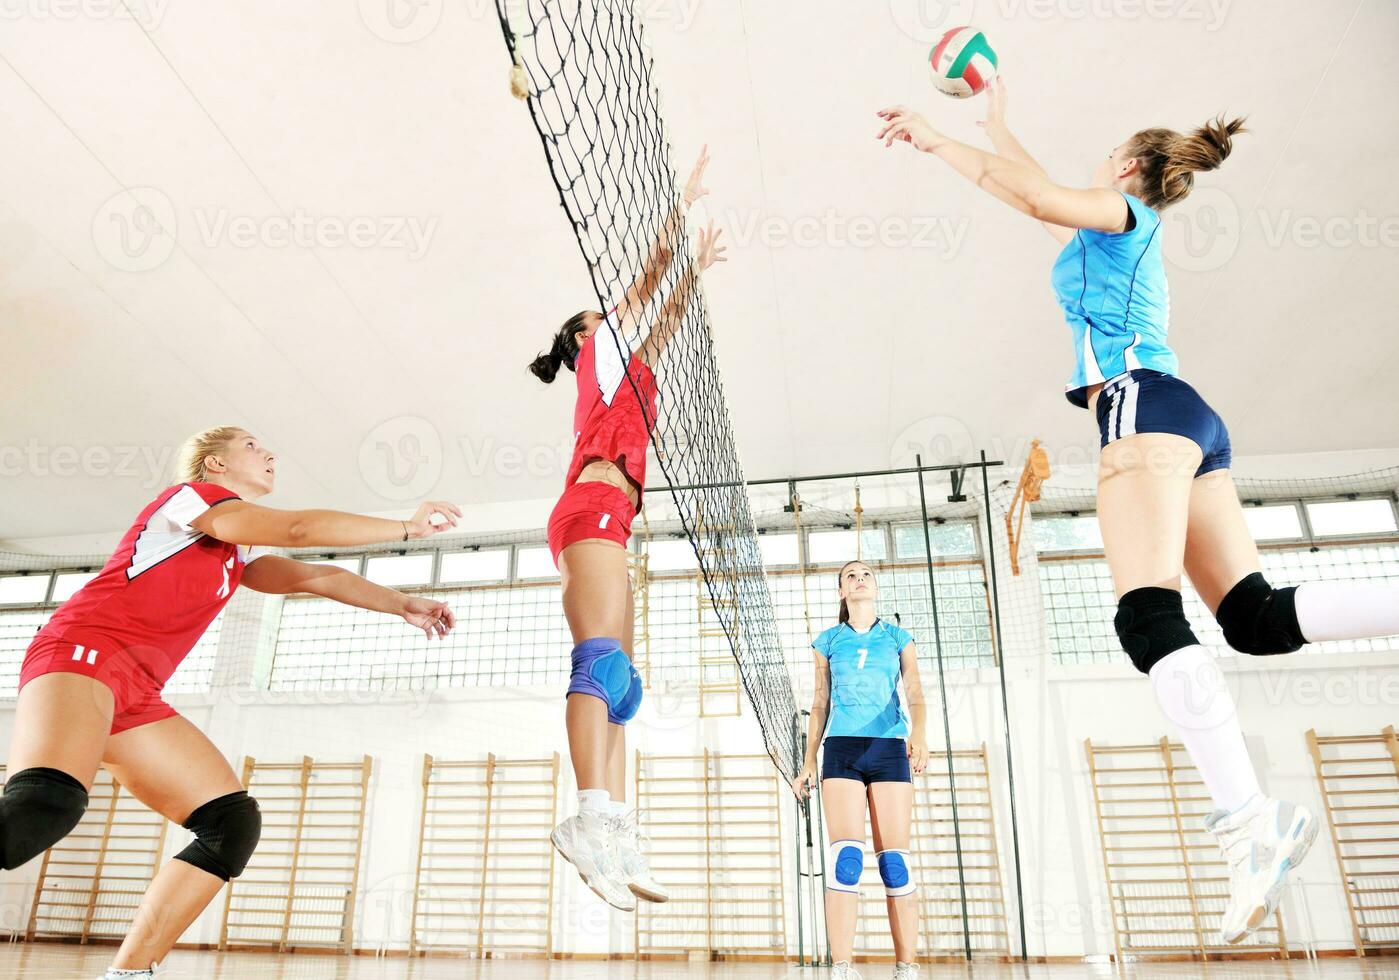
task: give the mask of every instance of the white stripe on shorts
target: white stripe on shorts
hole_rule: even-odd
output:
[[[1118,439],[1137,434],[1137,427],[1136,429],[1139,388],[1138,383],[1134,382],[1125,387],[1122,398],[1123,404],[1119,424]]]

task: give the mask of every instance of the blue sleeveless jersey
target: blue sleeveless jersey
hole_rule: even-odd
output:
[[[1136,222],[1131,230],[1116,234],[1081,229],[1059,254],[1052,271],[1053,288],[1073,334],[1076,357],[1075,371],[1066,388],[1066,398],[1079,407],[1087,407],[1086,388],[1129,370],[1144,368],[1175,376],[1179,361],[1168,345],[1169,294],[1161,253],[1161,223],[1158,215],[1136,197],[1123,195]]]
[[[813,641],[813,647],[827,659],[830,671],[831,703],[825,735],[882,738],[907,738],[910,726],[898,697],[897,684],[901,674],[900,653],[914,639],[907,631],[878,619],[867,632],[859,633],[845,623],[824,631]]]

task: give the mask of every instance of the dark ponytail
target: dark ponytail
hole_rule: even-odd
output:
[[[1232,136],[1244,131],[1244,118],[1227,119],[1221,114],[1187,136],[1165,128],[1146,129],[1135,134],[1129,144],[1129,153],[1139,161],[1141,200],[1156,211],[1185,199],[1193,188],[1194,173],[1216,170],[1232,151]]]
[[[846,624],[849,620],[849,615],[847,601],[842,597],[839,607],[839,624]],[[841,567],[837,574],[838,588],[843,584],[843,577],[844,571],[852,565],[858,563],[863,564],[862,560],[856,559],[847,562]]]
[[[553,383],[561,367],[566,366],[571,372],[579,353],[576,334],[585,330],[585,324],[589,311],[582,311],[569,318],[555,335],[550,350],[537,356],[529,365],[529,370],[544,383]]]

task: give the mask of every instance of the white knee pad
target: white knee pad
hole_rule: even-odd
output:
[[[909,850],[890,849],[877,852],[878,869],[885,887],[886,895],[890,897],[900,897],[914,893],[917,888],[909,861]]]
[[[827,866],[827,889],[831,890],[857,894],[864,865],[864,842],[856,840],[835,840],[829,846]]]

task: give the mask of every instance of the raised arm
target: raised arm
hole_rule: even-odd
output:
[[[893,106],[877,113],[886,123],[878,135],[889,147],[895,142],[906,142],[918,150],[936,155],[972,183],[1019,211],[1040,221],[1073,229],[1087,229],[1116,233],[1125,230],[1128,217],[1127,203],[1120,193],[1107,188],[1075,189],[1055,184],[1041,172],[1021,162],[987,152],[949,138],[934,129],[922,116],[903,106]]]
[[[697,254],[691,266],[687,269],[671,292],[658,315],[654,325],[642,342],[638,354],[642,361],[654,369],[666,345],[684,322],[685,313],[699,273],[714,263],[727,261],[723,254],[726,248],[717,244],[721,233],[711,221],[706,228],[700,230]]]
[[[240,500],[229,500],[207,510],[189,525],[214,538],[229,543],[248,546],[258,545],[278,547],[347,547],[424,538],[456,525],[461,512],[455,505],[445,502],[425,502],[409,521],[385,519],[330,510],[282,510],[260,506]],[[432,521],[434,515],[443,518],[438,524]]]
[[[900,653],[900,666],[909,708],[910,722],[910,734],[908,742],[908,754],[911,767],[915,773],[921,773],[927,765],[928,753],[926,734],[926,703],[919,673],[916,643],[910,640]]]
[[[617,312],[619,323],[625,323],[640,316],[660,285],[672,261],[676,244],[684,233],[684,214],[694,202],[708,193],[708,188],[703,186],[703,175],[709,161],[707,145],[703,148],[683,190],[681,202],[677,203],[665,218],[640,272],[618,301]]]
[[[247,564],[241,583],[257,592],[282,595],[295,594],[317,595],[359,608],[400,616],[408,623],[423,630],[428,637],[446,636],[455,625],[455,617],[446,603],[408,595],[369,581],[337,566],[313,564],[275,555],[266,555]]]
[[[1009,129],[1005,117],[1008,95],[1004,75],[998,75],[986,89],[987,101],[987,119],[979,124],[985,131],[998,155],[1020,163],[1047,178],[1047,172],[1030,154]],[[1042,222],[1042,226],[1057,241],[1064,245],[1074,237],[1074,230],[1048,222]]]
[[[817,757],[829,714],[830,694],[830,676],[828,659],[813,648],[813,656],[815,663],[815,680],[813,701],[810,713],[807,747],[802,767],[792,784],[792,788],[799,800],[806,800],[810,794],[812,783],[816,777]]]

